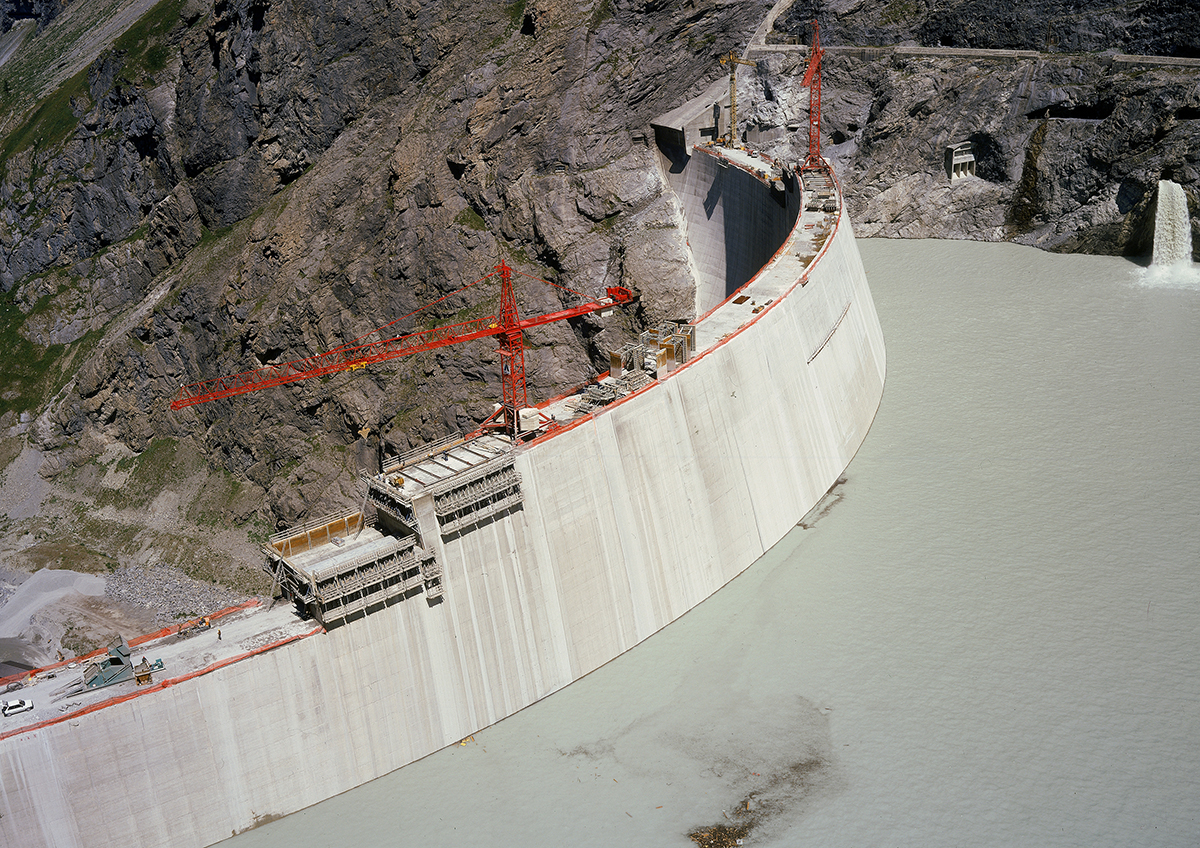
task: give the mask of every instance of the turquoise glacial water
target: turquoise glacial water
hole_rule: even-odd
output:
[[[1192,276],[1151,274],[1121,258],[1060,256],[1006,244],[867,240],[860,244],[888,345],[888,386],[871,434],[831,497],[798,528],[737,580],[676,623],[582,681],[458,745],[329,801],[229,840],[232,848],[330,846],[690,846],[689,831],[718,824],[751,824],[746,846],[1195,846],[1200,838],[1200,287]]]

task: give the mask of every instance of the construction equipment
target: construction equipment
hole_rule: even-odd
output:
[[[521,275],[571,293],[583,300],[581,304],[548,314],[529,318],[520,318],[512,283],[513,270],[502,260],[492,273],[339,348],[307,358],[183,386],[170,405],[173,410],[297,381],[360,368],[370,364],[486,337],[498,336],[502,381],[502,401],[497,411],[483,426],[502,428],[515,439],[520,433],[519,411],[528,406],[523,349],[523,331],[530,328],[598,312],[602,313],[635,300],[635,295],[628,288],[617,286],[606,288],[607,297],[591,300],[568,288],[525,274]],[[383,330],[402,320],[496,276],[501,279],[500,313],[452,325],[386,338]],[[378,333],[381,341],[360,343]]]
[[[812,41],[808,65],[801,84],[809,88],[809,144],[808,153],[802,167],[806,169],[825,167],[820,151],[821,76],[820,67],[824,51],[820,46],[818,21],[814,20]]]
[[[209,618],[206,616],[187,623],[179,628],[176,633],[176,639],[181,640],[185,639],[211,628],[211,623]]]
[[[732,50],[726,55],[719,57],[719,61],[723,64],[728,64],[730,68],[730,92],[731,108],[729,133],[726,140],[726,147],[733,147],[738,138],[737,123],[736,76],[736,68],[738,64],[757,67],[756,62],[740,58]]]
[[[102,688],[133,679],[135,674],[130,647],[124,638],[118,635],[109,643],[106,655],[91,661],[86,664],[80,677],[52,692],[52,700],[57,701],[80,694],[86,691]],[[152,666],[143,658],[144,672],[161,671],[166,667],[160,658]]]

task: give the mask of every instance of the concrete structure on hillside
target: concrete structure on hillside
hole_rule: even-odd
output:
[[[660,151],[665,150],[685,152],[693,147],[716,139],[722,135],[722,116],[728,116],[729,104],[728,82],[722,78],[714,82],[698,97],[655,119],[652,126],[656,145]]]
[[[366,480],[365,509],[276,536],[268,549],[268,566],[299,604],[330,625],[326,630],[300,621],[288,607],[240,611],[203,633],[156,650],[174,677],[141,689],[92,695],[63,711],[46,703],[13,726],[0,726],[1,842],[21,846],[207,845],[268,819],[314,804],[454,743],[579,679],[681,616],[743,571],[795,526],[837,480],[865,438],[881,399],[886,368],[883,338],[848,217],[831,173],[797,171],[744,150],[678,145],[664,134],[659,141],[665,179],[680,197],[681,242],[691,246],[698,279],[697,320],[650,332],[631,349],[616,350],[622,373],[540,409],[549,423],[527,444],[452,440],[393,462]]]
[[[970,141],[965,141],[945,147],[944,162],[947,175],[952,181],[963,178],[976,175],[976,159],[974,153],[974,144]]]

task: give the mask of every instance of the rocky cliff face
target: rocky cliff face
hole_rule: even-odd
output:
[[[1058,60],[945,58],[896,55],[870,64],[845,54],[831,54],[827,77],[832,89],[830,152],[851,192],[853,212],[860,234],[896,237],[943,237],[1014,241],[1060,251],[1142,256],[1150,252],[1157,181],[1172,178],[1195,196],[1200,158],[1200,94],[1196,86],[1200,68],[1146,67],[1081,56]],[[977,178],[952,181],[945,167],[946,147],[968,141],[973,148]]]
[[[767,2],[570,0],[469,3],[464,0],[162,0],[81,73],[52,91],[8,133],[0,174],[0,344],[12,365],[0,393],[0,425],[45,453],[41,473],[67,498],[112,519],[79,543],[118,559],[164,557],[214,524],[281,524],[323,513],[352,499],[355,469],[378,456],[474,424],[489,414],[500,390],[492,344],[478,342],[172,414],[166,406],[181,384],[300,358],[350,342],[488,273],[500,257],[529,275],[585,292],[620,283],[642,293],[640,312],[604,325],[588,319],[531,333],[528,366],[532,394],[543,399],[582,381],[641,323],[692,312],[692,286],[676,206],[658,171],[648,123],[722,75],[716,56],[743,47],[770,7]],[[1061,250],[1143,254],[1157,179],[1170,175],[1195,194],[1200,104],[1194,68],[1144,67],[1095,54],[992,59],[830,49],[825,61],[825,145],[848,190],[857,229],[864,235],[1009,239]],[[1003,16],[1003,7],[861,1],[819,6],[827,46],[915,40],[963,44],[962,15]],[[784,159],[798,158],[807,105],[802,52],[781,47],[740,77],[739,104],[750,137]],[[1055,44],[1137,49],[1141,26],[1064,3],[1047,11],[1055,32],[1099,32]],[[970,29],[970,46],[1029,48],[1040,28],[1014,12],[1013,26]],[[1144,3],[1121,8],[1176,23],[1151,48],[1178,55],[1192,50],[1189,24],[1171,10]],[[485,313],[496,294],[472,291],[419,316],[431,326]],[[975,145],[977,178],[951,181],[943,168],[944,148],[962,140]],[[804,36],[813,9],[800,4],[777,21],[776,42]],[[529,281],[521,290],[524,311],[559,308],[559,290]],[[13,62],[0,66],[0,102],[15,104],[25,71]],[[170,524],[172,539],[120,533]],[[1126,40],[1105,41],[1114,26]]]
[[[1098,4],[1084,0],[1044,0],[1039,4],[1020,5],[1003,0],[797,0],[776,20],[776,32],[805,40],[812,20],[819,19],[828,43],[879,46],[909,43],[929,47],[1035,50],[1048,53],[1098,53],[1111,52],[1181,57],[1200,57],[1200,21],[1191,5],[1167,0],[1135,0],[1131,2]]]
[[[56,17],[64,5],[62,0],[4,0],[0,5],[0,33],[8,32],[16,20],[31,19],[37,21],[38,27],[43,28]]]
[[[587,379],[612,340],[624,339],[637,323],[691,312],[691,284],[673,200],[657,173],[646,129],[651,117],[701,89],[719,73],[718,53],[741,48],[767,11],[767,3],[680,2],[350,3],[333,7],[311,0],[164,1],[136,25],[137,37],[126,39],[49,99],[56,112],[39,111],[8,138],[11,154],[0,168],[0,279],[8,293],[14,349],[38,351],[41,368],[13,376],[6,425],[24,410],[35,415],[26,435],[48,456],[41,472],[68,486],[109,476],[119,443],[137,455],[151,449],[201,456],[243,486],[238,504],[264,499],[270,525],[316,514],[345,503],[358,465],[371,466],[375,455],[474,425],[489,413],[500,389],[492,343],[479,343],[174,414],[166,406],[182,383],[311,355],[357,338],[488,273],[501,257],[524,273],[584,292],[622,283],[642,292],[641,312],[610,329],[594,321],[549,326],[531,335],[527,361],[532,395],[544,399]],[[495,294],[471,292],[420,316],[429,323],[447,323],[495,303]],[[561,308],[558,289],[528,282],[519,293],[529,313]],[[244,505],[227,509],[222,520],[248,520]]]
[[[796,3],[776,21],[776,41],[808,41],[813,13],[820,12],[823,44],[831,47],[825,62],[826,154],[836,163],[851,196],[857,231],[862,235],[1010,240],[1056,250],[1139,256],[1149,255],[1157,182],[1165,178],[1182,183],[1196,205],[1200,131],[1200,64],[1174,65],[1123,59],[1116,52],[1175,57],[1200,56],[1200,23],[1187,9],[1155,1],[1098,9],[1076,0],[1058,0],[1032,10],[994,2],[922,4],[853,0],[839,3]],[[1040,51],[1039,56],[923,55],[892,48],[874,51],[846,48],[898,44],[915,46]],[[946,147],[963,142],[973,144],[978,179],[951,181],[944,165]],[[774,74],[788,80],[797,60],[769,62]]]

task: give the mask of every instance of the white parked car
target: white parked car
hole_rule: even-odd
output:
[[[31,700],[22,699],[5,701],[0,711],[6,717],[18,714],[33,709],[34,705]]]

